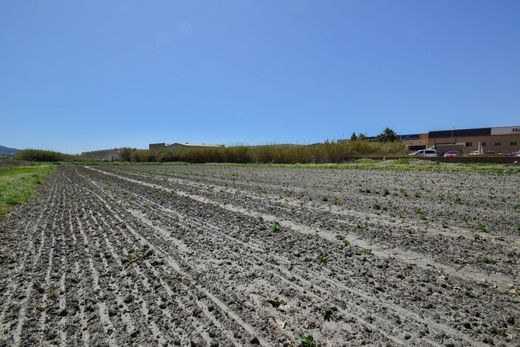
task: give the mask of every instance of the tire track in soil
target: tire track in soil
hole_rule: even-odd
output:
[[[468,340],[467,338],[456,331],[449,328],[445,326],[440,326],[437,324],[433,322],[420,319],[419,318],[415,313],[415,319],[419,319],[423,323],[425,324],[430,323],[430,325],[437,326],[437,328],[441,329],[442,330],[448,330],[450,333],[452,335],[472,343],[472,344],[476,344],[476,342],[472,340]],[[401,309],[400,310],[401,315],[405,310]],[[410,316],[410,312],[408,312],[406,316]],[[172,213],[174,211],[168,211],[168,213]],[[393,307],[394,311],[397,307]],[[148,201],[149,203],[152,201]],[[366,300],[366,295],[365,298]]]

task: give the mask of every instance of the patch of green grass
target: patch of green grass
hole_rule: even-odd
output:
[[[308,334],[304,334],[299,337],[300,341],[302,347],[316,347],[317,345],[312,335]]]
[[[476,258],[477,262],[488,264],[495,264],[498,262],[494,259],[486,256],[477,256]]]
[[[8,213],[13,206],[21,204],[28,200],[32,195],[38,186],[50,174],[54,171],[54,165],[35,165],[33,166],[24,166],[0,168],[0,217],[1,217]]]
[[[459,196],[457,196],[455,200],[455,203],[459,205],[462,205],[463,203],[463,201],[461,197]]]

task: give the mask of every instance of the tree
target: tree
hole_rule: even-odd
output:
[[[378,141],[385,142],[393,142],[397,140],[398,138],[397,134],[396,133],[393,129],[386,127],[380,135],[378,135]]]
[[[131,161],[132,157],[132,150],[129,148],[123,148],[121,152],[120,153],[120,160],[123,161]]]
[[[353,132],[350,139],[351,141],[355,141],[359,138],[358,137],[355,132]]]
[[[367,135],[363,133],[360,133],[357,137],[358,140],[367,140]]]

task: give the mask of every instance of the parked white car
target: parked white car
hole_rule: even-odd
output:
[[[411,155],[409,156],[422,157],[437,157],[437,151],[434,149],[425,149],[423,150],[419,150],[408,155]]]

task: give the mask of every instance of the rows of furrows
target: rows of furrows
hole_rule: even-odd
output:
[[[282,272],[276,267],[274,272],[271,268],[270,261],[257,252],[253,257],[250,251],[242,247],[248,245],[240,241],[240,246],[236,244],[230,244],[230,239],[237,244],[236,239],[226,235],[215,227],[208,230],[209,225],[200,225],[196,228],[197,220],[193,219],[188,225],[179,222],[177,217],[172,218],[167,212],[165,224],[157,224],[144,218],[145,223],[164,235],[157,237],[156,244],[161,245],[176,244],[180,241],[169,235],[175,235],[177,231],[192,227],[198,236],[195,240],[183,238],[182,243],[189,248],[189,255],[184,262],[204,264],[198,266],[194,264],[192,272],[198,273],[198,279],[215,292],[220,292],[223,299],[232,306],[237,306],[237,310],[247,310],[246,320],[252,325],[264,324],[257,327],[261,330],[269,329],[269,325],[275,325],[277,320],[286,324],[282,317],[276,317],[277,310],[271,305],[263,306],[249,304],[251,294],[263,300],[276,300],[278,296],[280,280],[287,286],[293,287],[288,295],[295,302],[294,309],[302,302],[309,302],[308,307],[298,310],[299,319],[305,319],[318,313],[315,309],[330,303],[330,294],[321,290],[310,290],[307,285],[296,285],[291,282],[292,275],[286,270]],[[244,283],[245,287],[251,281],[256,284],[250,289],[261,290],[255,285],[263,282],[268,288],[268,292],[252,293],[242,293],[236,289],[236,283]],[[349,331],[354,325],[356,333],[363,333],[369,335],[363,338],[373,341],[382,338],[375,332],[368,334],[367,326],[351,324]],[[128,199],[123,202],[130,205],[129,210],[144,212],[146,208],[142,205],[154,202],[146,200],[137,202]],[[296,336],[299,332],[294,330],[290,333],[286,334],[280,331],[281,338],[280,343]],[[293,329],[307,325],[302,322],[295,322]],[[345,338],[343,330],[337,329],[336,334],[340,334],[340,340]],[[303,294],[308,290],[314,292],[307,295]],[[373,329],[373,324],[364,323]],[[310,283],[309,279],[303,282]],[[240,298],[239,294],[246,295]],[[350,315],[346,310],[345,314]]]
[[[512,280],[520,278],[520,270],[518,241],[509,243],[495,238],[484,235],[477,239],[460,229],[449,232],[445,229],[426,224],[418,225],[410,221],[405,222],[367,212],[353,212],[346,208],[334,206],[322,206],[314,204],[299,204],[297,200],[287,199],[276,199],[272,196],[218,186],[207,187],[206,185],[184,179],[169,179],[150,177],[145,179],[152,183],[174,189],[180,189],[189,193],[207,196],[220,202],[252,209],[259,212],[271,214],[281,218],[288,218],[295,221],[303,221],[317,230],[332,231],[340,237],[348,234],[356,235],[372,243],[380,243],[395,249],[409,250],[433,257],[437,262],[457,267],[466,266],[483,271],[497,271],[511,276]],[[497,264],[487,264],[479,262],[477,257],[492,255]],[[143,176],[125,175],[132,178],[143,179]]]
[[[248,189],[240,196],[225,191],[208,197],[218,203],[190,197],[207,195],[208,191],[194,181],[168,182],[132,175],[146,185],[79,167],[59,167],[35,200],[17,209],[7,220],[4,232],[0,233],[2,252],[0,268],[0,345],[249,345],[288,345],[305,333],[311,333],[320,344],[341,345],[376,344],[477,345],[483,343],[508,344],[519,343],[518,330],[519,314],[517,298],[496,291],[493,287],[408,265],[395,259],[363,254],[360,249],[288,228],[276,233],[258,228],[263,222],[253,215],[263,212],[313,225],[328,225],[310,208],[301,211],[283,203],[264,210],[265,198]],[[246,214],[221,206],[225,201],[252,210]],[[173,194],[165,187],[187,192],[183,195]],[[330,213],[328,218],[340,218]],[[309,222],[308,215],[317,220]]]
[[[187,287],[177,283],[167,284],[163,278],[175,277],[170,268],[160,261],[159,255],[152,255],[152,250],[147,247],[147,242],[140,232],[129,232],[130,224],[124,224],[121,218],[110,209],[110,203],[100,199],[99,196],[81,187],[80,192],[85,204],[85,218],[89,226],[88,235],[96,241],[92,243],[87,240],[87,231],[80,218],[77,226],[82,232],[85,239],[84,244],[88,244],[94,254],[83,254],[76,252],[79,258],[90,257],[95,259],[89,263],[94,279],[94,294],[93,301],[103,300],[97,303],[102,306],[105,326],[104,330],[112,336],[114,343],[150,343],[155,342],[169,344],[210,343],[214,340],[226,341],[223,337],[215,334],[209,321],[193,315],[192,308],[196,299]],[[135,259],[129,259],[129,255],[139,257]]]
[[[243,172],[238,176],[202,176],[194,172],[189,175],[175,170],[164,171],[159,169],[155,171],[146,166],[126,171],[118,171],[123,173],[146,174],[164,179],[173,178],[188,179],[211,186],[228,186],[235,187],[244,192],[248,191],[259,195],[263,194],[270,195],[279,201],[286,199],[294,199],[303,204],[318,205],[333,207],[335,203],[342,204],[351,211],[370,212],[381,217],[402,218],[404,223],[409,221],[443,229],[446,224],[458,231],[465,230],[474,234],[478,230],[478,222],[484,222],[489,236],[515,242],[515,232],[517,228],[520,194],[514,190],[516,178],[511,176],[508,180],[497,181],[481,175],[479,183],[472,180],[461,180],[457,188],[447,188],[446,184],[430,186],[428,194],[417,199],[413,192],[408,192],[409,186],[414,188],[417,184],[411,184],[402,177],[386,171],[386,176],[381,176],[382,172],[370,172],[365,175],[350,171],[341,174],[350,176],[346,181],[339,173],[333,183],[330,179],[322,182],[321,177],[323,172],[308,171],[304,179],[293,178],[292,184],[282,183],[274,181],[280,179],[278,175],[264,175],[267,177],[249,177]],[[392,183],[397,186],[390,189],[386,196],[382,187],[374,188],[372,174],[378,179],[390,178]],[[480,194],[488,189],[493,191],[499,198],[485,200]],[[372,188],[371,193],[359,192],[360,182],[366,178],[369,183],[362,183],[368,188]],[[466,187],[461,205],[454,202],[463,193],[456,193]],[[438,200],[440,195],[446,197],[450,195],[453,199]],[[374,210],[376,203],[381,206],[381,210]],[[405,186],[406,196],[399,190]],[[453,175],[448,181],[460,179]],[[312,186],[306,182],[317,180]],[[413,179],[419,175],[408,175]],[[433,173],[421,173],[420,175],[428,175]],[[501,200],[507,196],[507,201]]]
[[[3,250],[2,254],[7,254],[2,264],[0,285],[3,293],[2,304],[2,310],[0,316],[0,343],[6,343],[9,336],[11,343],[19,345],[23,328],[31,309],[28,305],[31,295],[34,290],[32,279],[42,271],[46,271],[48,256],[45,252],[45,248],[52,238],[47,231],[56,219],[56,214],[60,211],[58,207],[64,197],[59,190],[61,177],[57,176],[46,186],[47,192],[46,198],[40,200],[42,207],[34,201],[18,209],[16,214],[12,215],[0,236]]]
[[[292,234],[287,236],[258,232],[258,221],[227,214],[228,222],[222,220],[221,212],[180,197],[171,198],[166,192],[132,184],[130,188],[124,188],[127,183],[111,180],[103,189],[113,190],[113,194],[123,193],[120,197],[121,203],[129,205],[128,209],[137,209],[159,228],[180,235],[198,257],[206,251],[208,255],[204,263],[205,267],[216,265],[215,270],[208,273],[219,275],[208,279],[224,286],[230,283],[247,283],[249,273],[236,269],[230,278],[222,278],[222,264],[242,264],[245,269],[255,268],[255,259],[261,259],[261,269],[269,272],[274,279],[272,286],[276,289],[276,281],[285,280],[288,284],[312,293],[339,308],[356,309],[366,328],[367,321],[362,314],[375,323],[375,327],[384,331],[385,324],[390,336],[409,337],[408,329],[414,332],[413,338],[438,341],[453,339],[468,343],[474,337],[489,341],[491,336],[498,336],[506,341],[516,336],[510,322],[512,317],[518,316],[518,311],[510,307],[511,298],[497,295],[493,289],[471,283],[464,283],[454,279],[397,264],[389,264],[363,255],[358,251],[341,249],[324,241]],[[307,256],[302,259],[293,255],[295,249],[313,256],[323,248],[336,255],[325,265],[318,265]],[[150,212],[151,203],[173,211],[183,210],[185,214],[184,219],[191,222],[187,225],[177,224],[167,212],[159,213],[154,206]],[[302,315],[318,322],[317,306]],[[229,244],[229,237],[233,237],[235,243],[242,239],[241,245]],[[225,255],[226,259],[214,260],[215,254]],[[502,306],[505,310],[497,315],[496,305]],[[88,173],[94,180],[104,181],[95,174]],[[215,235],[220,229],[222,236],[219,243]],[[374,293],[368,297],[359,297],[360,293]],[[439,333],[443,327],[453,335]],[[303,297],[295,302],[310,301]],[[301,285],[302,281],[308,284],[311,289]],[[193,211],[205,211],[202,215],[198,215]],[[488,319],[495,314],[499,320]],[[130,195],[135,192],[139,194],[132,199]],[[168,243],[163,239],[158,239],[158,243]],[[491,303],[487,305],[481,304],[489,299]],[[349,264],[349,269],[344,269],[345,262]],[[422,327],[417,325],[417,321],[423,323]],[[250,244],[257,246],[245,249]],[[393,316],[383,311],[392,311]],[[394,274],[389,274],[389,266]],[[208,228],[214,231],[208,234]],[[112,183],[118,187],[111,188]],[[358,256],[362,259],[356,262]]]
[[[128,169],[133,172],[163,175],[169,177],[173,176],[221,185],[224,184],[250,190],[259,190],[277,194],[281,197],[292,196],[308,201],[320,201],[325,198],[332,203],[337,199],[352,209],[366,210],[373,209],[376,202],[389,210],[378,212],[384,214],[405,215],[407,219],[421,220],[422,216],[427,216],[441,224],[441,220],[445,219],[455,226],[474,229],[480,221],[488,225],[488,231],[507,238],[512,231],[516,231],[516,223],[520,222],[517,217],[520,194],[513,188],[519,184],[518,177],[474,174],[455,174],[432,172],[421,172],[417,173],[384,171],[352,170],[315,170],[243,168],[213,166],[181,167],[164,167],[142,166]],[[417,213],[418,208],[425,213]],[[502,211],[498,217],[496,211]],[[388,195],[383,195],[386,188]]]

